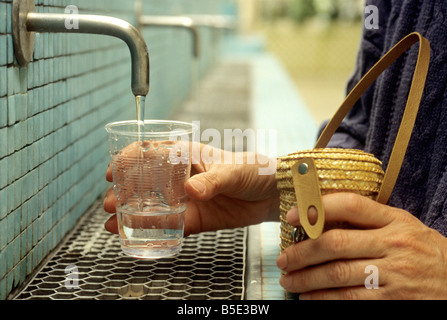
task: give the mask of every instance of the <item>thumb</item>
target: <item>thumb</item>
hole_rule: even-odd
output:
[[[217,174],[214,170],[210,170],[210,171],[194,175],[187,181],[185,185],[185,189],[188,195],[192,198],[196,200],[205,201],[209,200],[217,195],[221,193],[228,188],[228,183],[230,182],[226,174],[221,175]]]

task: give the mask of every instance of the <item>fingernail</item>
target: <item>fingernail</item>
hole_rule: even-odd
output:
[[[287,258],[286,254],[282,253],[282,255],[281,253],[277,259],[277,265],[279,269],[284,270],[286,269],[287,265]]]
[[[200,181],[201,180],[196,179],[192,179],[190,180],[189,181],[190,185],[199,193],[203,193],[205,192],[206,188],[205,184]]]

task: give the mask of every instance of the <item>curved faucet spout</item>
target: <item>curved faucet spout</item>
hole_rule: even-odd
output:
[[[26,9],[21,10],[21,2],[19,1],[17,5],[17,13],[16,17],[17,23],[17,28],[19,33],[33,32],[50,33],[75,33],[94,34],[112,36],[123,40],[127,45],[130,51],[132,63],[132,91],[135,96],[146,96],[149,91],[149,78],[150,72],[149,59],[149,55],[146,43],[138,30],[126,21],[112,17],[104,16],[76,14],[78,15],[68,14],[40,13],[36,13],[34,5],[27,3],[29,8],[22,7]],[[80,27],[69,29],[65,26],[66,21],[71,21],[76,18]],[[26,12],[21,11],[26,10]]]
[[[112,36],[123,40],[128,46],[130,51],[132,63],[132,90],[135,96],[139,95],[146,96],[149,90],[149,54],[146,44],[139,31],[130,24],[123,20],[111,17],[92,15],[76,15],[80,25],[78,29],[67,29],[64,22],[73,18],[72,14],[56,14],[34,13],[28,13],[26,25],[28,31],[41,32],[56,32],[75,33],[96,34]]]
[[[171,27],[184,28],[190,31],[193,37],[193,54],[195,58],[198,58],[200,53],[200,36],[199,31],[193,19],[188,17],[182,16],[151,16],[139,15],[138,22],[139,28],[146,26]]]
[[[223,29],[232,30],[237,28],[237,21],[234,16],[224,15],[216,15],[196,14],[186,15],[193,20],[196,25],[218,29]]]

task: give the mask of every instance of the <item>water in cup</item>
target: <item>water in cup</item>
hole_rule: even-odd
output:
[[[183,229],[187,197],[184,187],[186,181],[189,177],[191,164],[189,153],[189,144],[174,135],[191,134],[191,124],[176,124],[160,121],[145,121],[144,131],[138,129],[139,125],[136,121],[111,124],[106,128],[109,132],[111,151],[111,161],[115,195],[117,199],[117,213],[119,234],[122,248],[125,254],[142,259],[155,259],[173,255],[179,252],[183,237]],[[168,131],[177,126],[185,126],[190,130]]]
[[[154,213],[149,213],[142,211],[128,210],[124,207],[117,211],[117,215],[122,248],[126,254],[137,258],[152,259],[169,256],[175,254],[180,250],[183,236],[183,224],[186,206],[178,208],[179,212],[168,210],[165,213],[161,210]]]
[[[183,236],[183,225],[186,206],[186,194],[184,190],[184,185],[189,174],[189,164],[173,164],[167,159],[170,148],[165,144],[153,150],[143,145],[139,156],[132,160],[126,157],[124,167],[118,163],[114,166],[126,168],[120,175],[119,171],[115,174],[118,178],[116,190],[118,195],[118,201],[122,201],[117,211],[119,230],[123,249],[126,254],[136,257],[147,258],[156,258],[177,253],[180,249]],[[118,154],[118,162],[123,161]]]

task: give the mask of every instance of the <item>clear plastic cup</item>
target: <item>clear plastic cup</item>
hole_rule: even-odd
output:
[[[184,187],[185,182],[190,177],[192,135],[198,127],[190,123],[156,120],[148,120],[143,122],[129,121],[110,123],[105,128],[109,135],[109,139],[114,190],[117,201],[117,217],[120,240],[122,249],[125,254],[136,258],[147,259],[155,259],[174,255],[180,251],[183,238],[184,221],[187,197]]]

